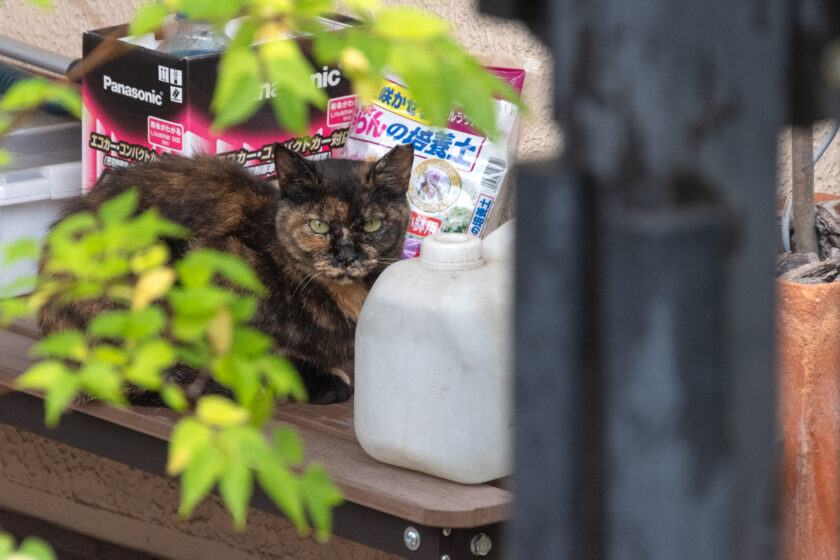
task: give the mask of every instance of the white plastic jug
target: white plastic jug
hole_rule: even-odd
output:
[[[512,473],[512,438],[513,426],[511,332],[513,223],[509,222],[483,240],[466,234],[437,234],[423,239],[420,258],[399,262],[387,268],[375,283],[363,307],[357,324],[355,350],[355,431],[366,453],[383,462],[417,470],[462,483],[481,483]]]

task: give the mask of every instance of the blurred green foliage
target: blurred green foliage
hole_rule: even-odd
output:
[[[35,537],[28,537],[23,540],[17,548],[14,538],[8,534],[0,532],[0,560],[57,560],[57,557],[51,547],[47,543],[40,539]]]
[[[408,6],[385,6],[376,0],[166,0],[141,4],[128,28],[132,36],[155,31],[163,25],[168,15],[179,12],[196,19],[209,20],[221,27],[232,18],[241,18],[238,31],[222,56],[211,109],[215,114],[214,127],[220,129],[245,121],[265,103],[270,103],[279,122],[289,130],[300,133],[307,129],[309,105],[324,109],[328,100],[310,77],[316,72],[296,41],[282,40],[288,37],[306,35],[311,38],[312,54],[317,65],[339,64],[363,100],[373,98],[386,73],[396,74],[410,90],[425,118],[434,126],[444,126],[453,107],[460,107],[476,127],[492,137],[497,133],[492,98],[499,95],[525,108],[509,85],[492,74],[455,42],[448,22],[424,11]],[[81,110],[79,94],[71,87],[37,78],[16,83],[0,102],[0,139],[14,122],[10,115],[50,102],[59,104],[78,116]],[[347,29],[327,30],[322,18],[337,12],[348,14],[358,22]],[[272,83],[277,94],[269,100],[261,100],[260,89],[264,82]],[[0,167],[8,162],[9,154],[0,150]]]
[[[342,497],[320,465],[302,466],[303,449],[297,432],[285,427],[266,428],[276,400],[306,397],[299,378],[289,363],[272,352],[273,340],[246,325],[264,288],[247,264],[233,256],[206,250],[194,251],[173,266],[162,237],[184,237],[189,232],[149,211],[136,216],[137,194],[132,191],[105,204],[96,214],[77,214],[59,224],[46,239],[44,273],[38,280],[24,277],[6,288],[35,287],[30,297],[0,300],[0,316],[4,322],[35,314],[46,302],[108,301],[108,307],[83,330],[49,334],[32,349],[33,356],[42,359],[18,379],[18,386],[45,392],[45,422],[53,427],[77,395],[81,392],[119,407],[125,405],[124,388],[129,384],[159,392],[166,405],[184,414],[172,433],[167,471],[182,478],[181,515],[186,516],[216,486],[239,528],[245,525],[247,508],[255,481],[304,533],[310,521],[323,539],[329,534],[332,509]],[[461,107],[475,126],[493,137],[496,131],[492,98],[499,95],[524,107],[507,84],[490,74],[454,41],[447,21],[408,6],[386,7],[377,0],[168,0],[141,5],[128,29],[133,36],[157,30],[174,11],[221,25],[235,17],[241,18],[240,28],[221,58],[218,81],[211,107],[218,130],[252,117],[263,102],[270,102],[279,122],[292,131],[305,132],[310,105],[323,109],[328,99],[309,77],[316,72],[297,42],[282,39],[305,34],[311,38],[311,54],[318,65],[339,63],[361,98],[372,99],[386,73],[394,73],[409,87],[424,115],[434,127],[444,125],[453,107]],[[57,103],[79,118],[82,99],[73,87],[39,78],[17,82],[0,101],[0,139],[43,103]],[[13,541],[0,535],[0,557],[52,559],[48,546],[28,538],[13,557]],[[165,379],[164,371],[179,362],[202,372],[192,384],[184,388]],[[4,248],[5,263],[38,256],[41,247],[34,241],[22,240]],[[321,18],[337,11],[353,16],[358,23],[347,29],[327,31]],[[203,385],[211,378],[232,390],[233,400],[214,395],[201,396]],[[272,82],[278,94],[269,101],[259,100],[262,82]],[[10,154],[0,149],[0,167],[10,162]],[[50,0],[29,0],[48,8]]]
[[[197,504],[217,485],[238,529],[244,527],[254,479],[304,533],[311,521],[323,539],[330,533],[331,509],[341,501],[340,493],[319,465],[302,466],[302,445],[295,431],[288,428],[267,425],[276,402],[290,397],[303,402],[307,394],[295,369],[275,352],[273,339],[248,325],[258,300],[267,291],[250,267],[236,256],[205,249],[192,251],[172,265],[168,248],[160,239],[187,237],[187,230],[160,217],[154,209],[137,214],[138,193],[133,189],[106,203],[95,213],[77,213],[60,222],[45,238],[43,269],[30,296],[0,300],[0,318],[5,324],[17,317],[34,315],[44,304],[87,304],[103,309],[83,330],[67,330],[51,333],[31,348],[32,357],[41,359],[16,379],[17,387],[45,392],[45,424],[55,426],[79,392],[119,407],[125,404],[124,390],[129,384],[160,393],[165,404],[185,415],[175,426],[170,442],[167,472],[181,477],[182,494],[179,513],[187,518]],[[38,257],[39,244],[25,240],[4,247],[5,262]],[[187,365],[200,373],[186,388],[167,379],[165,371],[177,363]],[[212,379],[231,390],[233,398],[203,394],[204,386]]]

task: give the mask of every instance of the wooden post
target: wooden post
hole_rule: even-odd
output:
[[[793,126],[792,131],[792,150],[791,154],[792,166],[792,205],[794,234],[793,239],[793,248],[799,253],[818,253],[819,249],[815,224],[814,191],[813,135],[811,126]]]

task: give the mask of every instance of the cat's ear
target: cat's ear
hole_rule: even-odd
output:
[[[378,161],[374,165],[374,173],[377,185],[392,189],[399,194],[405,194],[408,189],[414,157],[414,148],[413,144],[409,143],[395,146]]]
[[[302,157],[281,144],[277,143],[274,147],[275,166],[277,174],[278,185],[282,193],[285,186],[295,183],[315,181],[316,177],[314,171],[308,162]]]

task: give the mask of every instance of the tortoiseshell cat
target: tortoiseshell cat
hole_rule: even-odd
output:
[[[191,229],[190,240],[167,240],[175,260],[194,248],[211,248],[235,254],[249,262],[269,291],[269,296],[259,303],[251,325],[274,337],[278,350],[298,368],[312,403],[332,403],[347,400],[353,392],[343,368],[353,360],[355,327],[360,310],[371,285],[385,267],[399,258],[410,213],[406,196],[413,158],[412,144],[395,147],[376,163],[334,159],[308,161],[279,145],[274,148],[279,187],[252,176],[240,166],[213,156],[184,157],[164,156],[154,162],[139,164],[103,175],[89,193],[70,202],[60,218],[84,211],[94,211],[105,201],[135,186],[139,189],[140,210],[156,207],[162,216]],[[105,308],[106,302],[89,301],[83,304],[58,305],[52,302],[42,309],[39,319],[44,333],[69,328],[83,328],[88,319]],[[196,372],[176,365],[170,373],[178,382],[189,382]],[[148,396],[129,391],[129,400],[142,405]]]

